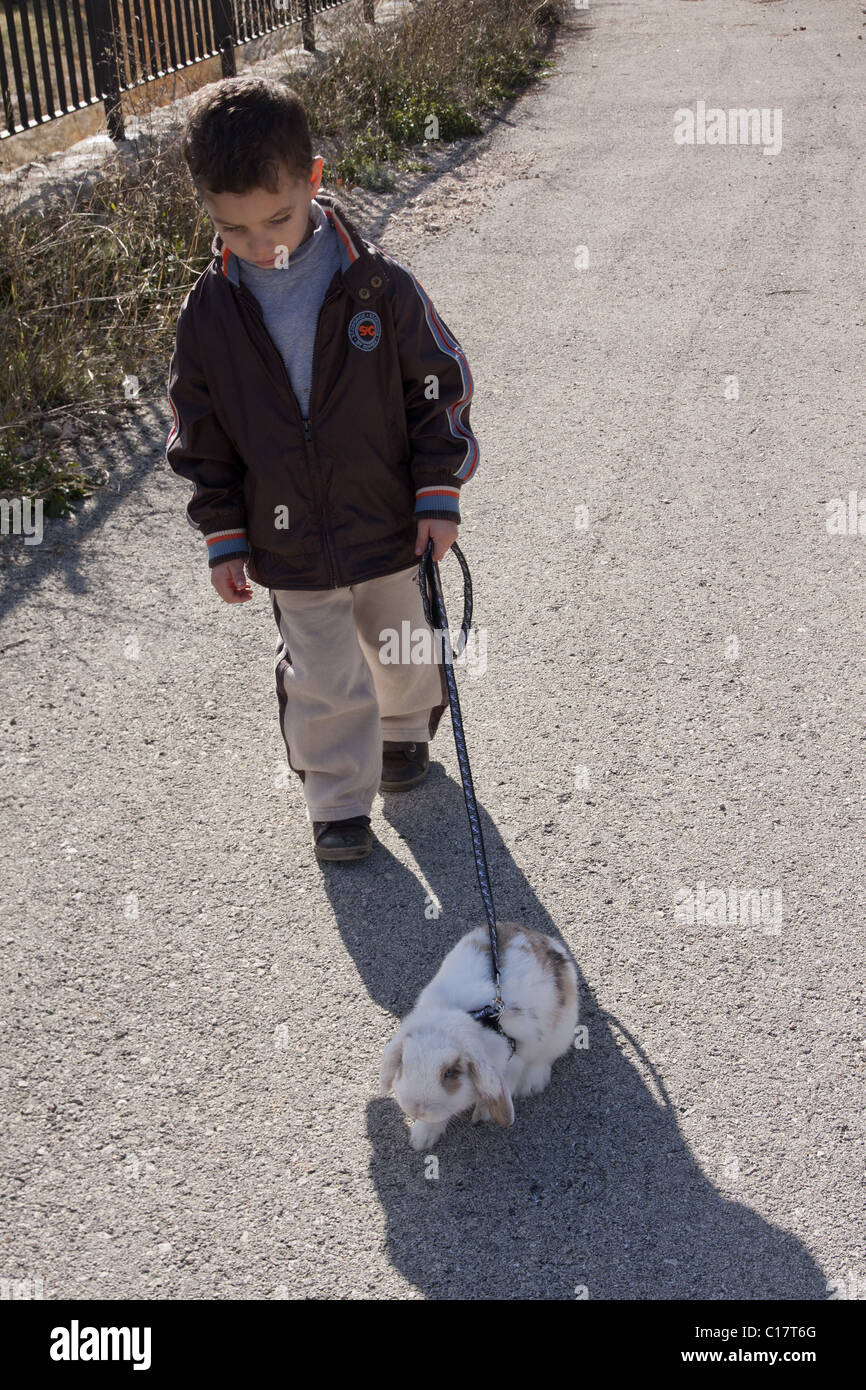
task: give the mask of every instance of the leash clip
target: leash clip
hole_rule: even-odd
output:
[[[470,1011],[470,1016],[484,1026],[492,1029],[497,1032],[508,1042],[511,1056],[516,1051],[516,1040],[506,1033],[501,1025],[501,1016],[506,1007],[500,996],[497,996],[492,1003],[486,1005],[479,1009]]]

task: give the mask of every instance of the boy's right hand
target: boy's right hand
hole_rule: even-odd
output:
[[[253,597],[253,590],[246,575],[244,559],[239,556],[222,563],[213,566],[210,572],[212,584],[222,599],[228,603],[237,603],[247,601]]]

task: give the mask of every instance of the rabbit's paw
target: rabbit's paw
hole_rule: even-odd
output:
[[[551,1073],[551,1068],[549,1064],[539,1064],[527,1067],[520,1082],[519,1095],[526,1096],[539,1093],[544,1090],[550,1081]]]
[[[425,1150],[432,1148],[444,1132],[448,1122],[431,1123],[417,1120],[412,1127],[409,1141],[412,1148],[417,1151]]]

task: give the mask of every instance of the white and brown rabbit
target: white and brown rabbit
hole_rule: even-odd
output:
[[[576,969],[564,946],[554,938],[514,922],[497,923],[503,1001],[502,1028],[517,1044],[512,1057],[508,1042],[500,1033],[475,1020],[470,1013],[491,1002],[494,991],[488,931],[484,926],[467,933],[447,955],[434,979],[427,985],[383,1053],[380,1080],[383,1096],[392,1089],[402,1110],[415,1121],[409,1141],[415,1150],[430,1149],[443,1134],[450,1118],[474,1105],[472,1123],[489,1118],[502,1127],[514,1123],[513,1098],[542,1091],[549,1082],[552,1063],[573,1045],[578,1014]]]

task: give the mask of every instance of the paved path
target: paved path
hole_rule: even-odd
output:
[[[824,502],[863,485],[863,141],[860,7],[725,0],[605,0],[569,17],[550,77],[511,108],[466,174],[464,215],[414,244],[413,267],[470,356],[483,461],[466,494],[461,543],[472,567],[488,669],[459,677],[499,914],[562,933],[581,967],[589,1047],[566,1058],[545,1095],[522,1103],[511,1131],[455,1124],[438,1148],[438,1179],[427,1178],[394,1102],[374,1098],[381,1047],[451,944],[482,917],[449,721],[443,721],[430,780],[414,794],[376,801],[374,854],[359,866],[317,865],[298,783],[280,784],[284,762],[272,686],[273,625],[265,594],[234,610],[218,605],[182,510],[186,489],[159,461],[168,423],[160,402],[132,455],[116,442],[113,489],[84,508],[76,529],[53,523],[39,552],[4,541],[4,955],[9,986],[2,1039],[7,1098],[3,1278],[43,1278],[46,1297],[243,1298],[633,1298],[825,1298],[829,1281],[866,1280],[863,1210],[863,537],[828,535]],[[674,111],[697,105],[783,109],[783,148],[676,145]],[[730,920],[676,921],[678,892],[724,891]],[[765,890],[763,921],[741,920],[737,895]],[[401,222],[376,237],[409,256]],[[454,616],[458,568],[444,561]],[[442,905],[438,921],[424,917],[428,889]]]

